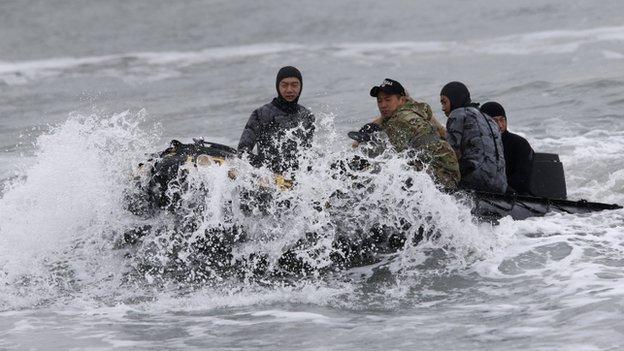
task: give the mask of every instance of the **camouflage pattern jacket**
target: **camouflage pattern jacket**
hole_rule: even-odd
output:
[[[505,172],[505,165],[504,152],[500,130],[493,120],[487,117],[474,107],[463,107],[455,109],[451,112],[447,121],[447,139],[450,145],[458,152],[461,175],[460,187],[489,192],[504,193],[507,188],[507,180]]]
[[[381,127],[388,136],[390,142],[399,153],[409,148],[417,152],[411,162],[418,170],[427,169],[428,173],[439,183],[447,188],[456,188],[460,178],[460,174],[456,154],[448,143],[440,137],[436,128],[433,123],[433,114],[431,108],[428,104],[419,102],[409,99],[405,104],[398,108],[394,114],[381,122]]]

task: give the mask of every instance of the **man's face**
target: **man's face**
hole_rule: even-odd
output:
[[[281,80],[278,86],[280,94],[286,101],[291,102],[295,100],[299,95],[301,91],[301,83],[298,78],[293,77],[289,77]]]
[[[493,118],[499,127],[500,128],[501,132],[505,132],[507,129],[507,121],[505,117],[501,116],[500,116],[493,117]]]
[[[380,91],[377,96],[377,103],[379,110],[381,114],[384,118],[392,116],[400,106],[404,104],[406,100],[404,96],[388,94],[382,91]]]
[[[449,99],[445,95],[441,95],[440,97],[440,101],[442,109],[444,113],[447,117],[450,115],[451,109],[451,103]]]

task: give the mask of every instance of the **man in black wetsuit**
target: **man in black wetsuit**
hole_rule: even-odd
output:
[[[521,195],[531,195],[529,185],[534,152],[528,141],[524,138],[507,130],[507,120],[506,113],[502,105],[496,102],[487,102],[481,106],[480,111],[494,119],[498,125],[502,133],[502,139],[504,150],[508,188],[507,192],[514,192]]]
[[[268,167],[276,173],[282,173],[298,169],[298,160],[302,150],[311,146],[314,129],[314,117],[310,111],[297,103],[302,89],[302,75],[296,67],[287,66],[280,69],[276,78],[276,88],[278,96],[268,103],[253,111],[241,136],[238,148],[239,152],[248,153],[253,164],[258,166],[263,165]],[[253,148],[257,146],[257,154],[253,154]]]

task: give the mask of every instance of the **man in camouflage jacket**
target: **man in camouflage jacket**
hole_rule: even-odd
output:
[[[435,120],[430,106],[425,103],[420,103],[408,97],[402,85],[398,82],[391,79],[385,79],[382,84],[371,88],[370,95],[377,98],[378,106],[381,113],[380,126],[397,152],[401,152],[409,149],[414,151],[414,158],[409,162],[418,170],[425,170],[443,187],[451,189],[456,188],[460,178],[460,174],[456,154],[447,141],[442,138],[434,124]]]

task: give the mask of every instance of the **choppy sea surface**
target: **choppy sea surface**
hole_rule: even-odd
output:
[[[315,204],[350,185],[330,174],[329,164],[352,153],[346,134],[376,116],[376,104],[367,91],[387,77],[401,81],[415,99],[429,103],[440,120],[445,120],[438,102],[440,88],[452,79],[467,83],[476,101],[498,100],[506,107],[510,130],[525,136],[537,151],[559,153],[565,167],[569,198],[624,204],[624,4],[620,1],[388,1],[318,1],[298,4],[284,1],[131,1],[10,1],[0,1],[0,349],[61,350],[139,349],[294,350],[440,350],[618,350],[624,347],[624,210],[579,215],[557,214],[521,221],[504,218],[496,225],[476,221],[464,203],[439,192],[424,174],[411,174],[415,184],[409,193],[401,189],[407,169],[394,158],[370,180],[376,189],[355,205],[320,211]],[[295,279],[253,279],[199,268],[192,244],[200,231],[172,235],[170,218],[144,219],[129,213],[126,204],[134,167],[150,153],[164,149],[172,138],[188,142],[195,137],[235,146],[251,111],[275,96],[275,73],[283,65],[299,66],[305,79],[300,101],[317,115],[317,132],[309,168],[297,175],[297,187],[286,195],[291,206],[255,216],[223,212],[223,206],[236,200],[239,190],[254,186],[242,175],[234,183],[218,166],[193,175],[205,192],[205,211],[196,218],[202,230],[220,227],[234,215],[250,236],[236,254],[263,253],[272,258],[310,232],[322,233],[313,261],[321,273]],[[402,250],[375,265],[326,273],[328,242],[353,227],[399,219],[437,230],[435,238]],[[118,244],[125,231],[147,223],[155,228],[141,245],[128,247]]]

